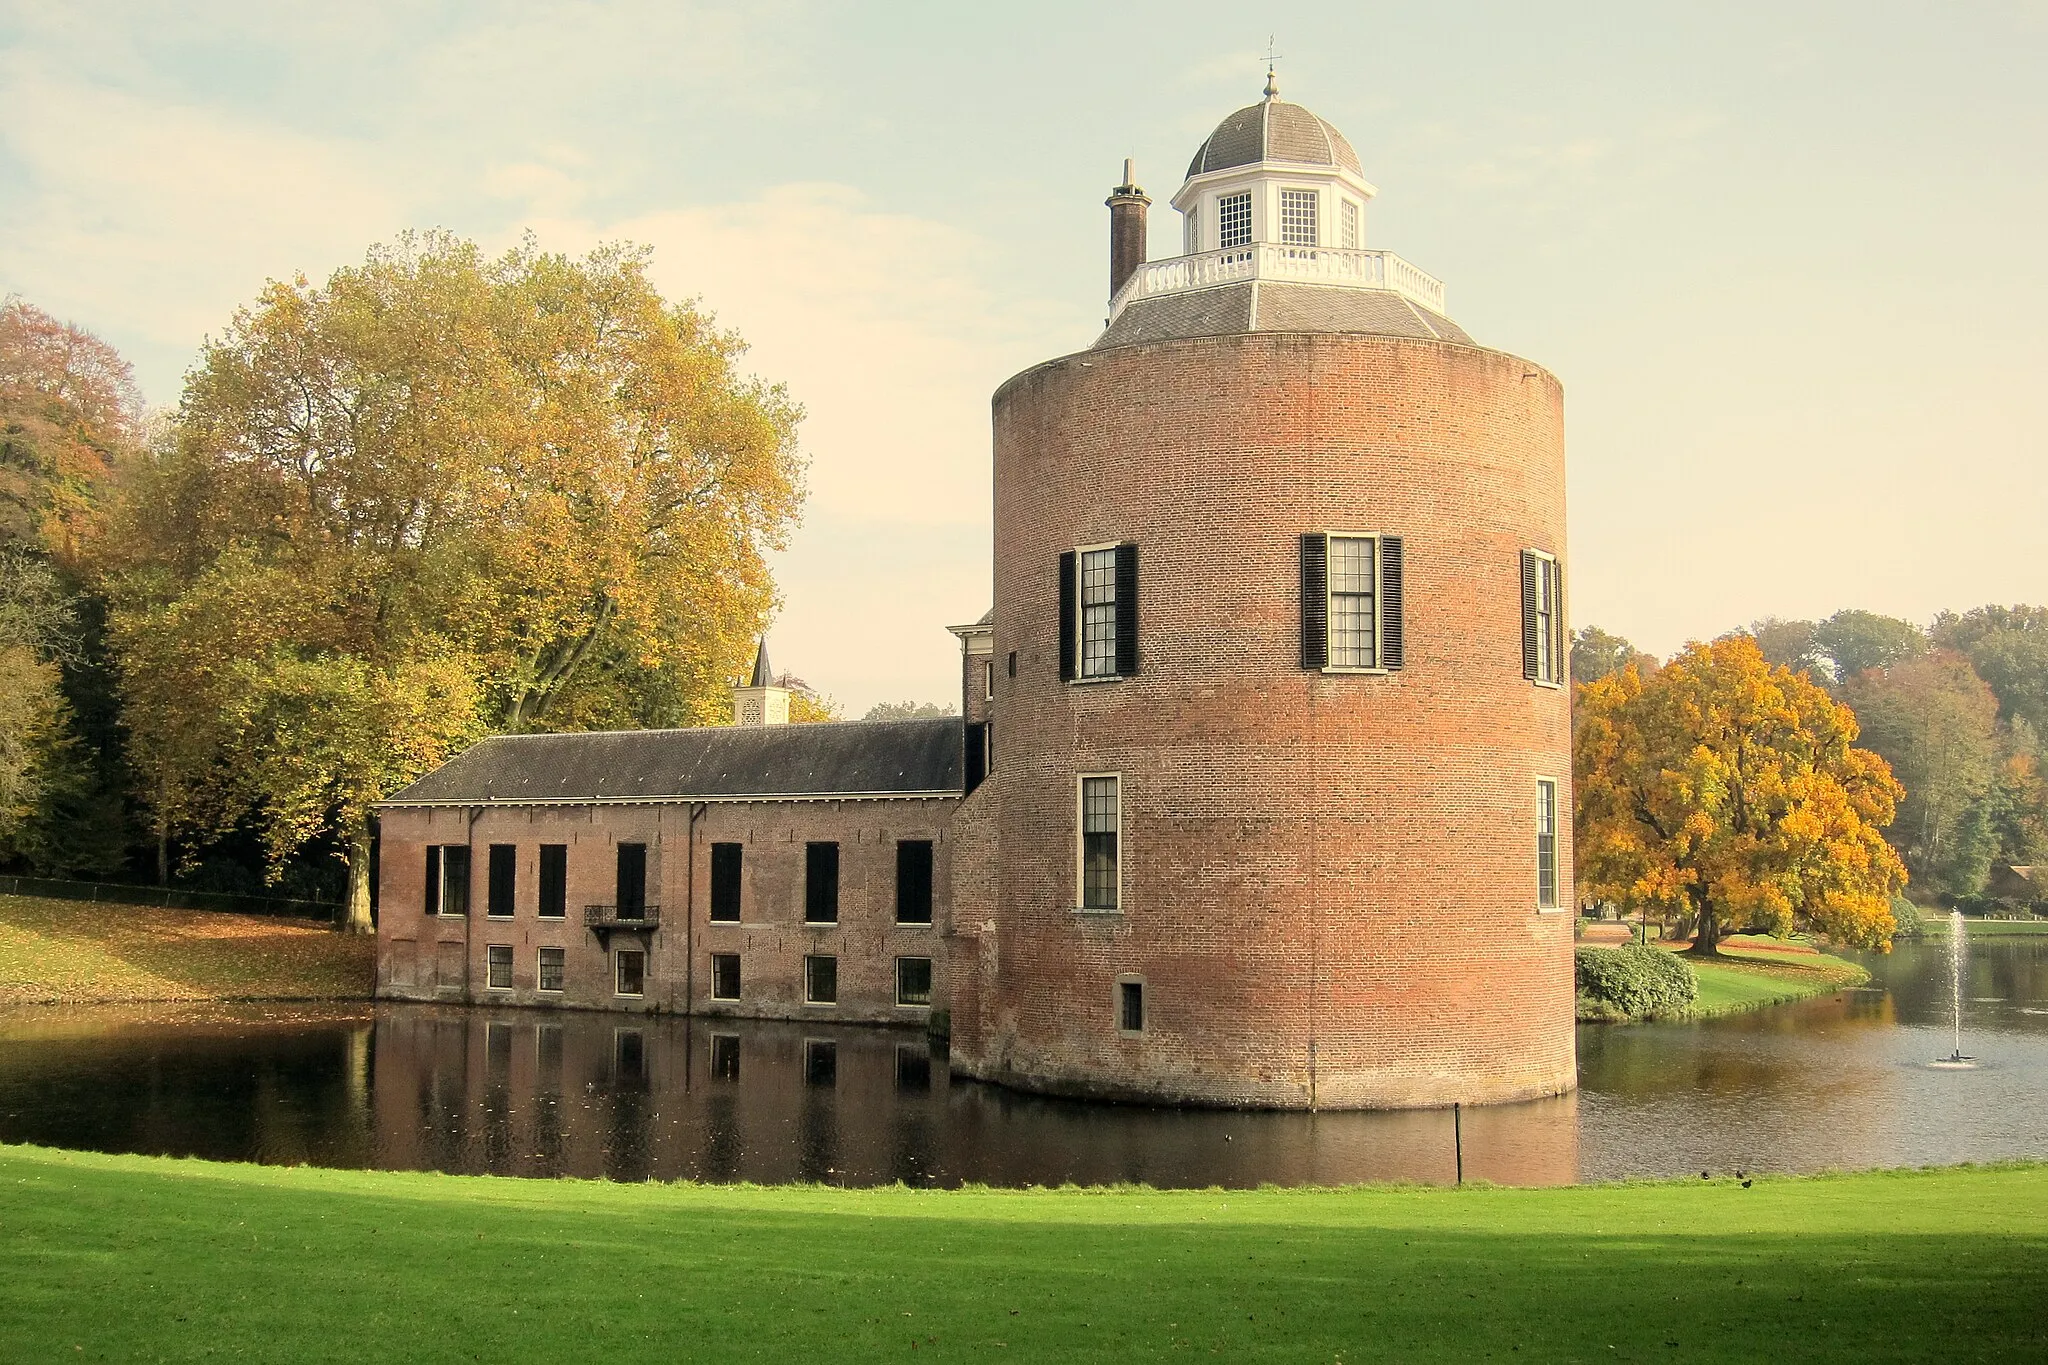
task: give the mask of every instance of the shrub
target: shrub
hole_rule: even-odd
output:
[[[1917,940],[1926,937],[1925,919],[1919,908],[1904,896],[1895,895],[1890,903],[1895,922],[1894,939]]]
[[[1697,981],[1690,968],[1673,954],[1657,949],[1634,945],[1617,948],[1580,947],[1575,952],[1577,993],[1596,1005],[1627,1018],[1683,1013],[1697,1000]]]

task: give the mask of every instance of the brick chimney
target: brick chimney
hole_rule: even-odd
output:
[[[1137,268],[1146,262],[1147,243],[1146,238],[1147,209],[1151,201],[1133,181],[1133,162],[1128,157],[1124,163],[1123,183],[1115,188],[1106,203],[1111,212],[1110,237],[1110,297],[1114,298]]]

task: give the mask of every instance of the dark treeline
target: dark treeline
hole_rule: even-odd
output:
[[[1906,793],[1887,835],[1910,871],[1914,897],[1929,901],[1991,894],[2021,900],[2048,898],[2039,879],[2030,885],[2009,870],[2048,864],[2048,783],[2043,776],[2042,736],[2048,733],[2048,607],[1986,605],[1963,613],[1942,612],[1928,627],[1862,610],[1843,610],[1819,622],[1765,617],[1734,633],[1752,637],[1769,662],[1809,677],[1854,711],[1861,732],[1858,744],[1884,758]],[[1571,665],[1576,683],[1590,682],[1632,665],[1654,671],[1660,661],[1598,627],[1586,627],[1575,634]]]

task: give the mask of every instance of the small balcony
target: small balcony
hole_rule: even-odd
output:
[[[1109,319],[1112,323],[1132,301],[1257,280],[1393,292],[1446,317],[1444,284],[1390,251],[1256,243],[1232,248],[1164,259],[1140,265],[1111,302]]]
[[[612,934],[620,932],[651,933],[660,927],[660,906],[651,903],[638,906],[585,905],[585,926],[597,935],[602,945],[608,949]]]

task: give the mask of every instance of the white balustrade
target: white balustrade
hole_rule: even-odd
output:
[[[1149,262],[1139,266],[1110,304],[1110,322],[1132,301],[1246,281],[1265,280],[1396,292],[1440,314],[1446,313],[1444,283],[1391,252],[1377,250],[1295,246],[1261,243]]]

